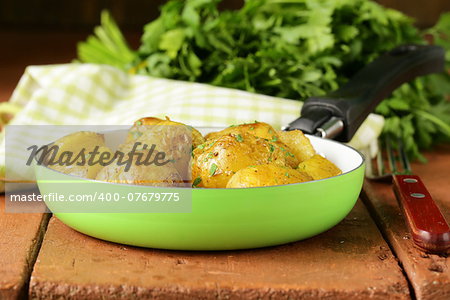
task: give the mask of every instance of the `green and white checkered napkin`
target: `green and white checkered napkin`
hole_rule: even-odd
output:
[[[149,116],[161,117],[168,116],[173,120],[183,122],[193,126],[223,126],[256,120],[266,122],[278,129],[298,117],[302,103],[298,101],[272,97],[233,89],[221,88],[203,84],[170,80],[137,75],[130,75],[110,66],[86,64],[63,64],[65,65],[30,66],[26,70],[10,100],[11,104],[21,108],[10,124],[19,125],[45,124],[60,125],[130,125],[138,118]],[[361,127],[350,144],[359,149],[364,148],[376,140],[380,133],[383,125],[383,117],[376,115],[370,115]],[[4,140],[0,149],[0,166],[4,166]]]

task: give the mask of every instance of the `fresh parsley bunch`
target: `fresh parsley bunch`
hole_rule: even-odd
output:
[[[79,60],[83,62],[110,64],[132,73],[206,83],[214,85],[239,89],[275,96],[304,100],[308,97],[322,95],[336,89],[350,78],[358,70],[384,52],[404,43],[425,43],[424,34],[434,39],[434,43],[444,46],[447,50],[447,62],[450,62],[450,14],[444,15],[435,27],[425,32],[420,32],[413,26],[413,20],[397,11],[384,8],[370,0],[247,0],[241,9],[233,11],[218,11],[219,0],[171,0],[162,6],[160,17],[145,26],[139,49],[135,51],[130,49],[117,26],[107,13],[102,14],[102,24],[95,29],[95,34],[79,45],[78,52]],[[385,133],[390,133],[403,138],[408,152],[412,158],[423,158],[418,150],[432,146],[436,141],[450,141],[450,104],[447,97],[450,93],[450,75],[446,73],[424,77],[401,87],[379,105],[376,111],[386,117]]]

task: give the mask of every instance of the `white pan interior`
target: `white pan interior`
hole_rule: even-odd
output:
[[[324,139],[316,136],[306,135],[310,140],[313,146],[317,152],[331,161],[343,171],[341,172],[345,173],[351,171],[359,167],[363,163],[364,159],[363,155],[359,152],[351,147],[339,142],[332,140]]]

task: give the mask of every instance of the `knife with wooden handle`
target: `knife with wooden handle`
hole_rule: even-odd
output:
[[[416,245],[425,250],[433,252],[444,252],[450,248],[450,227],[446,221],[439,208],[426,188],[419,176],[413,175],[393,175],[394,190],[398,200],[399,204],[402,209],[413,238]]]

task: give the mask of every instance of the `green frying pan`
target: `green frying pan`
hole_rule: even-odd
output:
[[[439,71],[443,69],[443,53],[441,48],[429,46],[404,46],[388,53],[367,66],[342,88],[328,97],[313,98],[306,102],[302,110],[302,118],[290,124],[287,129],[301,129],[312,134],[308,136],[317,152],[323,155],[333,162],[343,171],[341,175],[321,180],[280,186],[230,189],[192,189],[192,212],[188,213],[54,213],[60,220],[76,230],[91,236],[114,242],[145,247],[184,250],[220,250],[254,248],[282,244],[308,238],[329,229],[341,221],[353,208],[361,189],[364,176],[364,158],[359,152],[341,143],[320,137],[333,137],[340,141],[348,140],[375,105],[400,84],[416,76]],[[68,186],[48,179],[73,181],[73,176],[60,173],[44,166],[36,166],[36,177],[41,194],[57,193],[68,196],[72,192]],[[129,193],[152,191],[155,187],[114,184],[85,179],[77,179],[85,183],[83,193],[118,193],[125,196]],[[49,210],[54,209],[57,204],[48,202]],[[114,138],[105,133],[105,139]]]
[[[361,189],[364,173],[364,160],[361,154],[352,148],[334,141],[309,136],[315,149],[342,168],[343,174],[327,179],[289,185],[253,188],[225,189],[209,189],[201,188],[192,190],[192,213],[54,213],[60,220],[69,226],[83,233],[105,240],[138,246],[169,249],[198,250],[217,250],[250,248],[274,245],[300,240],[320,233],[332,227],[342,220],[353,207]],[[50,182],[50,178],[58,180],[72,180],[73,176],[57,172],[44,166],[36,166],[36,172],[39,188],[42,194],[57,193],[68,197],[72,192],[71,185],[58,182]],[[88,183],[83,186],[83,194],[106,193],[117,193],[124,195],[135,192],[155,191],[151,187],[115,184],[84,179]],[[58,211],[55,203],[47,202],[48,209]]]

